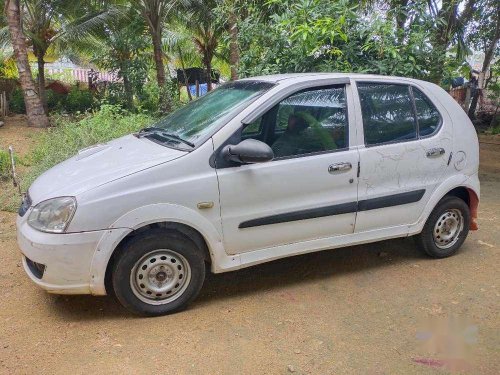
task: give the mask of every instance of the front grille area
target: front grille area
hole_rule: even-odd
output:
[[[26,262],[31,272],[36,278],[41,279],[42,279],[46,266],[43,264],[37,263],[33,261],[28,258],[26,258]]]
[[[23,217],[27,211],[30,207],[32,203],[31,199],[27,193],[23,198],[21,205],[19,208],[18,212],[19,216]]]

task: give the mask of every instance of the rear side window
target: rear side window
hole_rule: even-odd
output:
[[[438,111],[434,105],[430,101],[421,91],[414,87],[412,87],[412,90],[415,103],[415,107],[418,121],[419,129],[419,136],[423,137],[431,135],[438,129],[441,123],[441,117]]]
[[[405,85],[382,83],[357,83],[363,118],[364,136],[366,145],[373,145],[417,139],[417,129],[409,86]]]

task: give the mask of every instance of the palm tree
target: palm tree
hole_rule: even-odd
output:
[[[191,35],[181,22],[173,24],[173,30],[169,29],[165,30],[164,36],[162,41],[163,49],[167,52],[170,62],[176,66],[180,66],[183,72],[185,82],[179,82],[186,86],[187,93],[189,101],[193,100],[189,87],[186,71],[186,66],[194,66],[198,65],[200,61],[199,56],[193,45]]]
[[[193,0],[189,5],[190,12],[185,15],[184,18],[188,27],[191,31],[193,35],[193,42],[201,55],[203,64],[206,70],[207,90],[211,92],[212,86],[211,78],[212,66],[212,61],[215,56],[219,41],[222,37],[224,32],[224,27],[219,23],[215,13],[216,9],[216,0]]]
[[[91,1],[41,0],[22,0],[23,10],[23,30],[31,45],[33,52],[37,59],[39,94],[46,109],[45,76],[44,71],[45,57],[49,49],[55,50],[62,49],[69,44],[80,42],[109,19],[119,15],[119,9],[112,6],[96,5]]]
[[[165,87],[166,80],[165,75],[164,57],[162,49],[162,41],[164,29],[169,20],[174,14],[173,9],[178,12],[185,7],[189,0],[132,0],[135,7],[146,23],[151,37],[153,48],[153,56],[155,64],[157,83],[162,92]],[[164,112],[169,112],[171,108],[163,91],[160,104]]]
[[[33,80],[29,63],[27,47],[25,37],[22,30],[21,21],[20,0],[5,0],[5,11],[14,52],[22,89],[26,106],[27,119],[30,126],[41,127],[48,127],[49,121],[41,100],[37,91]]]

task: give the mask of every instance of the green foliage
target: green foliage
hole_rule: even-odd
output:
[[[47,90],[46,93],[48,110],[51,112],[54,111],[61,110],[63,106],[63,103],[65,99],[65,95],[56,92],[52,90]]]
[[[148,81],[144,86],[139,98],[139,108],[142,112],[146,112],[156,116],[163,116],[167,113],[161,113],[161,103],[167,103],[169,108],[173,111],[183,105],[179,99],[177,84],[172,80],[167,80],[163,89],[159,87],[155,81]]]
[[[49,112],[62,112],[71,114],[82,113],[90,110],[96,107],[97,105],[92,93],[88,90],[73,86],[67,95],[61,94],[49,89],[46,91],[47,97],[47,103]],[[17,88],[13,90],[9,104],[9,108],[13,113],[24,114],[26,111],[23,94],[21,88]]]
[[[142,93],[144,85],[148,76],[148,72],[152,67],[150,55],[147,48],[150,40],[145,32],[145,26],[142,18],[134,17],[135,13],[131,13],[128,18],[123,19],[110,23],[98,36],[100,41],[99,48],[94,52],[92,61],[99,67],[108,71],[116,72],[118,77],[122,82],[113,83],[107,88],[106,97],[106,101],[113,104],[120,104],[126,108],[131,109],[135,108],[134,101]]]
[[[11,173],[11,165],[10,156],[8,152],[4,150],[0,149],[0,180],[5,179],[9,177]]]
[[[2,52],[0,52],[0,78],[13,79],[17,79],[18,77],[18,72],[16,64],[14,59],[10,58],[5,59]]]
[[[64,99],[62,103],[64,109],[69,113],[82,113],[87,111],[93,108],[95,104],[93,94],[88,90],[79,88],[75,86],[71,88],[71,89],[67,96]]]
[[[425,10],[425,3],[414,3],[410,9],[405,9],[405,15],[413,20],[403,34],[395,25],[395,18],[379,12],[364,15],[358,6],[347,0],[343,0],[327,2],[319,0],[272,0],[267,3],[269,16],[264,16],[260,6],[248,8],[249,15],[240,24],[240,42],[245,53],[241,58],[241,73],[245,76],[274,73],[320,71],[343,71],[407,76],[424,79],[428,74],[428,69],[433,53],[429,40],[433,19]]]
[[[24,114],[26,111],[23,93],[21,88],[17,87],[12,92],[11,97],[9,101],[9,110],[13,112],[14,113],[20,114]]]

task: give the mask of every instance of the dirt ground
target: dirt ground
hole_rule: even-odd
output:
[[[481,150],[481,168],[482,196],[478,221],[480,230],[471,234],[458,255],[442,260],[432,260],[419,253],[411,239],[401,239],[316,253],[282,260],[235,272],[209,276],[198,299],[184,313],[157,318],[139,318],[131,316],[111,297],[49,295],[31,283],[22,269],[15,237],[15,214],[0,211],[0,374],[128,373],[143,374],[437,374],[445,373],[500,374],[500,218],[500,140],[482,137]],[[10,142],[26,148],[24,141],[31,130],[7,123],[6,128],[0,128],[0,145]]]

